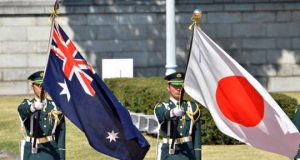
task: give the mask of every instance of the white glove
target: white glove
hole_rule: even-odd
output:
[[[182,115],[184,111],[181,109],[177,107],[176,107],[172,109],[170,113],[170,117],[174,117],[174,116],[178,117],[182,116]]]
[[[43,107],[43,103],[40,102],[40,101],[36,101],[31,105],[30,110],[33,112],[37,110],[41,110]]]

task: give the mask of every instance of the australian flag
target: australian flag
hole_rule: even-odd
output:
[[[52,42],[50,48],[50,53],[47,66],[45,73],[44,84],[45,89],[53,99],[57,106],[61,108],[66,117],[82,131],[84,132],[91,146],[98,151],[118,159],[143,159],[150,147],[147,141],[133,124],[129,113],[126,109],[117,99],[93,69],[81,55],[61,27],[55,21],[52,32]]]

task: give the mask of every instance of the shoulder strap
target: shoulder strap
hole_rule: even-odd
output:
[[[162,102],[165,108],[168,109],[169,109],[169,103],[167,102]]]
[[[159,122],[157,118],[156,113],[155,111],[157,106],[161,104],[163,104],[166,109],[170,108],[169,107],[169,103],[164,101],[163,101],[159,103],[155,106],[154,111],[155,116],[157,121]],[[168,125],[167,123],[167,135],[169,138],[170,134],[171,126],[171,121],[167,121]],[[164,121],[160,123],[159,124],[159,131],[161,126],[161,125],[166,122]]]
[[[158,122],[159,122],[157,118],[156,110],[157,106],[159,106],[161,103],[167,110],[167,107],[165,107],[169,104],[165,102],[160,102],[156,104],[154,108],[154,114],[157,121]],[[164,121],[158,124],[162,125],[164,122]]]
[[[18,116],[20,121],[21,129],[21,131],[23,135],[23,136],[25,140],[26,134],[24,123],[27,118],[26,117],[23,121],[22,119],[20,115],[20,113]]]

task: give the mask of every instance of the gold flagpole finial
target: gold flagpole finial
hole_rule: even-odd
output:
[[[194,10],[192,18],[192,21],[196,23],[196,25],[200,25],[200,20],[202,16],[202,12],[200,10],[196,9],[197,10]]]
[[[55,13],[57,13],[59,9],[59,4],[58,0],[56,0],[56,1],[54,5],[54,9]]]
[[[59,1],[57,0],[56,1],[54,5],[53,9],[50,10],[50,14],[49,21],[48,19],[49,24],[52,24],[52,19],[56,18],[57,16],[58,18],[59,10]]]
[[[202,14],[201,10],[195,9],[193,13],[193,16],[191,17],[192,23],[189,27],[189,28],[191,31],[194,25],[195,25],[199,27],[200,27],[200,22],[202,15]]]

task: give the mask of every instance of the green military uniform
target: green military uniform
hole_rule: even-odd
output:
[[[162,144],[160,150],[160,159],[163,160],[169,159],[167,160],[201,160],[201,126],[199,118],[200,116],[200,110],[198,106],[194,103],[187,101],[182,101],[181,107],[183,114],[179,117],[175,117],[171,117],[171,110],[176,107],[178,102],[173,98],[170,98],[170,100],[159,102],[155,107],[154,111],[157,118],[160,124],[161,124],[160,129],[160,134],[162,138]],[[170,83],[174,83],[171,85],[181,85],[183,81],[184,76],[176,77],[174,79],[174,74],[170,76],[165,78]],[[170,146],[172,142],[172,137],[175,137],[175,152],[173,153],[170,152]],[[178,120],[177,126],[175,126],[177,118]],[[175,75],[178,74],[176,71]]]
[[[24,160],[54,160],[65,159],[65,134],[66,130],[65,125],[65,121],[64,117],[62,113],[52,100],[46,99],[42,100],[43,108],[40,110],[32,110],[32,105],[37,101],[41,101],[36,97],[31,100],[25,98],[19,106],[18,110],[20,118],[25,129],[24,138],[21,148],[21,158]],[[30,80],[34,83],[42,83],[41,78],[33,76]],[[32,152],[34,138],[36,138],[36,144],[37,152],[35,153]],[[37,115],[39,111],[40,113],[38,124],[36,124]]]
[[[199,107],[195,103],[191,103],[184,100],[181,106],[185,113],[179,119],[177,127],[175,130],[175,137],[178,141],[178,144],[175,144],[175,154],[171,155],[169,153],[169,145],[172,143],[170,139],[168,143],[166,140],[172,138],[173,132],[175,125],[176,117],[170,118],[170,110],[177,106],[170,100],[168,101],[164,101],[157,104],[155,108],[155,114],[161,125],[161,129],[160,133],[163,138],[163,143],[161,147],[161,159],[163,160],[167,159],[174,160],[178,159],[179,160],[201,160],[201,126],[199,118],[200,114]]]
[[[294,116],[293,121],[299,132],[300,130],[300,105],[297,105],[296,111]],[[298,152],[296,156],[295,155],[295,159],[300,160],[300,145],[298,151]]]

